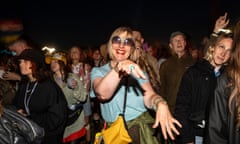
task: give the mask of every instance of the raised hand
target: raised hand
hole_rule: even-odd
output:
[[[221,16],[216,20],[214,28],[214,32],[217,33],[219,32],[219,29],[221,29],[225,28],[228,24],[230,20],[228,19],[227,18],[227,13],[226,13],[222,16]]]

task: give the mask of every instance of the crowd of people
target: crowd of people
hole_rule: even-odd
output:
[[[109,126],[123,110],[124,94],[127,93],[125,112],[124,116],[129,134],[132,139],[132,144],[157,144],[161,143],[170,144],[238,144],[240,140],[240,99],[240,84],[239,80],[240,74],[240,20],[232,28],[228,27],[229,21],[226,13],[217,19],[212,33],[207,37],[204,48],[193,48],[186,33],[179,31],[175,31],[170,34],[168,44],[162,44],[156,41],[146,42],[141,31],[127,27],[119,27],[114,30],[107,42],[98,47],[83,49],[77,45],[73,46],[67,50],[58,50],[52,53],[42,50],[25,37],[21,36],[7,45],[8,53],[1,54],[1,74],[0,79],[14,87],[14,95],[10,104],[17,112],[35,122],[44,129],[45,134],[41,144],[89,144],[94,142],[95,134],[101,131],[105,123]]]

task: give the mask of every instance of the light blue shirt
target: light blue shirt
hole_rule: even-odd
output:
[[[141,85],[146,82],[150,82],[149,81],[148,77],[146,80],[134,77],[131,74],[128,82],[129,88],[128,86],[127,98],[125,116],[126,121],[128,121],[134,119],[140,115],[147,110],[144,104],[143,95],[142,88],[141,90]],[[101,112],[103,117],[107,122],[111,122],[115,121],[118,115],[122,113],[123,109],[123,102],[124,98],[125,90],[124,82],[120,82],[119,87],[116,91],[115,95],[112,98],[112,99],[104,103],[100,104],[101,108]],[[101,67],[94,67],[91,72],[91,85],[90,96],[92,97],[96,97],[96,96],[93,89],[92,84],[95,78],[101,78],[105,76],[111,69],[110,68],[109,63]]]

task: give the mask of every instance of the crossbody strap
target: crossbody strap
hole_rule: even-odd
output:
[[[124,114],[125,116],[126,104],[127,99],[128,85],[128,78],[126,75],[123,79],[125,86],[124,98],[123,105],[123,110],[121,114],[118,115],[121,115],[123,118],[124,124],[126,129],[128,129],[125,118]],[[104,124],[103,129],[106,129],[108,124],[107,123],[105,120]]]
[[[125,89],[124,98],[123,109],[123,113],[122,111],[123,116],[124,116],[126,108],[127,95],[128,89],[128,77],[124,77],[125,81]]]

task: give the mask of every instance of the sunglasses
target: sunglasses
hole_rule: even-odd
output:
[[[118,36],[116,36],[112,38],[112,44],[118,44],[120,46],[122,43],[124,47],[125,46],[131,46],[129,47],[134,46],[134,42],[131,38],[127,38],[123,40]]]

